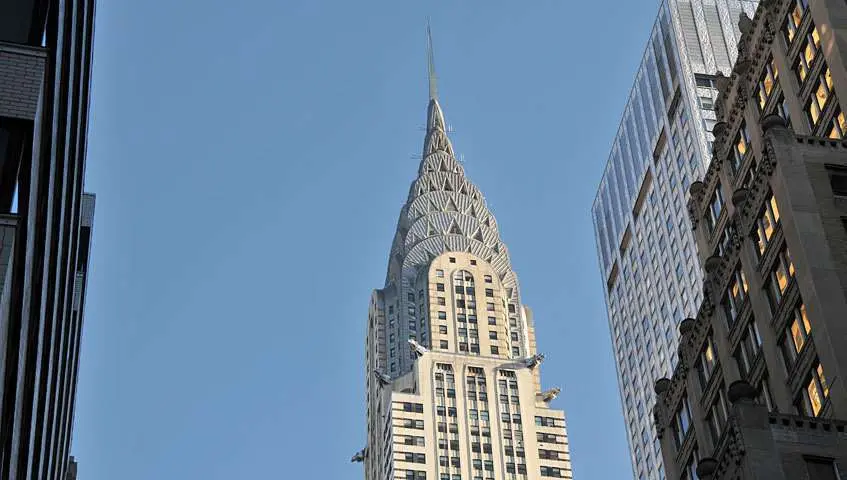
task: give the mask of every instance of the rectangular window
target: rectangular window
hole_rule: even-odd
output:
[[[829,389],[827,381],[822,365],[817,361],[813,366],[806,382],[800,394],[800,397],[796,403],[796,407],[799,413],[808,416],[818,416],[822,411],[829,394]]]
[[[723,387],[721,386],[715,399],[709,409],[706,417],[706,421],[709,429],[712,442],[712,445],[715,446],[720,438],[727,420],[727,410]]]
[[[486,305],[487,312],[488,311],[493,311],[495,310],[494,303],[488,302]]]
[[[707,213],[706,218],[709,228],[709,232],[713,231],[722,212],[723,205],[723,201],[720,182],[718,183],[709,204],[709,210]]]
[[[787,101],[783,94],[777,103],[776,113],[785,120],[786,125],[789,127],[791,126],[791,120],[788,106]]]
[[[705,388],[715,368],[717,361],[711,335],[707,337],[705,346],[701,352],[697,364],[697,371],[701,389],[705,390]]]
[[[691,417],[689,405],[687,397],[684,397],[678,406],[674,419],[674,438],[678,449],[681,446],[688,432],[691,422]]]
[[[843,139],[847,130],[847,119],[841,109],[837,107],[834,113],[831,121],[829,130],[826,134],[828,138],[835,139]]]
[[[772,312],[776,312],[790,281],[794,276],[795,270],[787,247],[784,246],[769,273],[767,282],[765,287]]]
[[[811,326],[804,305],[801,300],[794,309],[793,314],[785,330],[783,339],[781,344],[784,361],[787,369],[791,369],[797,357],[804,347],[811,332]]]
[[[734,173],[737,173],[741,167],[743,163],[750,146],[748,133],[746,127],[746,123],[742,122],[740,129],[734,141],[733,156],[733,160],[732,164]]]
[[[847,196],[847,169],[841,167],[828,165],[827,167],[830,185],[834,195],[837,196]]]
[[[813,28],[806,36],[806,38],[794,67],[795,73],[801,88],[813,66],[820,46],[820,37],[816,28]]]
[[[731,329],[735,322],[743,304],[747,297],[748,286],[743,272],[739,264],[731,278],[730,283],[725,294],[722,302],[727,320],[728,326]]]
[[[755,320],[752,320],[747,326],[739,346],[734,355],[740,372],[742,377],[746,377],[751,370],[761,348],[761,340]]]
[[[797,35],[797,31],[808,8],[807,0],[795,0],[794,3],[793,8],[789,11],[783,31],[784,38],[788,47]]]
[[[832,86],[832,78],[830,69],[827,66],[824,71],[820,76],[806,105],[806,113],[809,124],[811,130],[815,130],[820,123],[822,114],[831,97],[833,97]]]
[[[769,411],[775,411],[773,399],[769,386],[769,383],[767,373],[766,371],[764,375],[763,375],[758,387],[758,394],[756,402],[761,405],[765,405]]]
[[[840,478],[834,461],[835,460],[817,457],[807,457],[805,460],[806,468],[809,480],[839,480]]]
[[[445,291],[445,287],[444,283],[436,283],[436,290],[439,292],[443,292]]]
[[[493,297],[494,295],[493,289],[487,288],[485,290],[485,296],[488,297]]]
[[[774,62],[773,56],[771,57],[765,66],[765,68],[759,80],[757,91],[757,95],[760,111],[763,111],[775,87],[778,80],[778,70]]]
[[[756,227],[753,234],[757,247],[757,252],[760,258],[764,253],[769,241],[772,237],[777,225],[779,221],[779,210],[774,195],[770,194],[756,222]]]

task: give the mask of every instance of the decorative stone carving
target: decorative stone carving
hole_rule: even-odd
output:
[[[758,392],[752,385],[745,380],[736,380],[728,387],[727,398],[733,404],[744,401],[752,401],[756,399]]]
[[[742,35],[746,35],[750,33],[753,29],[753,21],[747,16],[745,12],[741,11],[739,15],[738,26],[740,31]]]
[[[739,208],[746,202],[749,197],[750,193],[748,189],[744,188],[740,188],[733,192],[732,198],[732,202],[735,207]]]
[[[551,389],[544,392],[540,394],[543,401],[548,403],[555,399],[559,396],[561,390],[557,386]]]
[[[729,125],[725,121],[721,121],[716,123],[713,127],[713,134],[717,140],[718,137],[723,137]]]
[[[678,327],[681,337],[684,337],[693,330],[696,324],[696,320],[692,318],[686,318],[680,322]]]
[[[720,267],[723,260],[720,255],[712,255],[706,259],[705,264],[704,262],[704,267],[707,273],[712,274],[716,273]]]
[[[698,477],[702,480],[711,480],[718,466],[718,462],[715,458],[707,457],[701,459],[698,464],[696,468],[696,473]]]
[[[657,395],[661,396],[667,392],[671,385],[671,380],[665,377],[663,377],[655,382],[654,391]]]
[[[786,122],[779,114],[772,113],[764,117],[760,122],[763,132],[767,132],[773,128],[776,127],[788,128]]]

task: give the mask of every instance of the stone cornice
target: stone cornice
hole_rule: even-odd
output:
[[[830,418],[818,417],[809,417],[771,412],[768,415],[768,420],[772,428],[783,428],[797,432],[814,432],[819,435],[823,433],[844,434],[847,430],[847,421]]]

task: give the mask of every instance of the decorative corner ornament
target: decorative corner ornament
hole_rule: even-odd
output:
[[[562,390],[558,386],[548,390],[540,394],[543,401],[548,403],[557,398]]]
[[[367,448],[365,448],[354,454],[354,455],[351,459],[351,463],[360,463],[364,461],[367,455]]]
[[[540,353],[526,359],[525,364],[528,368],[532,369],[544,362],[545,356]]]
[[[386,385],[390,384],[391,380],[389,376],[377,369],[373,370],[374,375],[381,385]]]
[[[421,345],[413,339],[408,339],[408,342],[413,352],[414,351],[418,358],[429,352],[427,348]]]

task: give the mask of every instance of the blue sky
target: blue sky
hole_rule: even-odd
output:
[[[98,195],[73,448],[84,480],[333,478],[363,479],[362,467],[348,462],[364,443],[364,332],[369,293],[383,284],[392,234],[422,147],[426,105],[425,18],[432,16],[440,94],[457,152],[464,155],[467,173],[485,194],[499,224],[521,282],[523,300],[534,309],[540,348],[547,356],[542,375],[545,386],[561,386],[564,392],[555,405],[567,411],[575,475],[578,480],[631,478],[589,210],[657,5],[656,0],[588,2],[561,0],[502,1],[182,0],[109,0],[98,5],[87,189]]]

